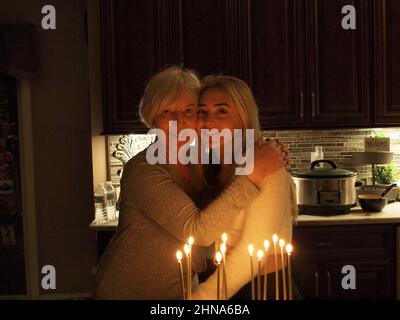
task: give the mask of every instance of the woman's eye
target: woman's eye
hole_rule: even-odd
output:
[[[208,113],[204,110],[200,110],[202,109],[198,110],[198,116],[206,116],[207,114]]]
[[[188,113],[189,114],[193,112],[193,109],[191,108],[187,108],[189,109],[185,109],[185,113]]]
[[[229,112],[225,109],[219,109],[218,112],[220,114],[226,114]]]
[[[166,109],[162,110],[162,116],[167,117],[169,117],[171,114],[171,110],[169,109]]]

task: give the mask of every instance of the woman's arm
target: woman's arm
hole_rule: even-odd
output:
[[[182,241],[187,241],[189,236],[193,236],[196,245],[207,246],[213,243],[231,222],[237,213],[247,206],[248,202],[256,196],[259,192],[256,186],[245,176],[236,176],[231,184],[205,209],[200,210],[180,186],[174,182],[170,174],[159,166],[148,164],[144,156],[140,155],[131,159],[125,166],[121,183],[121,222],[128,223],[132,212],[139,211],[151,219],[165,230]]]
[[[252,201],[246,211],[246,217],[242,237],[237,245],[226,258],[227,290],[227,299],[231,297],[251,280],[250,271],[250,260],[248,252],[248,246],[251,242],[255,248],[255,255],[258,249],[263,249],[263,243],[265,239],[271,240],[273,234],[276,233],[287,242],[290,242],[292,238],[292,217],[296,215],[297,211],[297,205],[293,200],[292,193],[295,192],[295,186],[290,176],[283,167],[282,169],[265,179],[260,195]],[[216,290],[217,276],[215,272],[210,278],[200,285],[198,290],[192,294],[193,299],[216,299]],[[269,263],[269,273],[276,268],[271,268],[271,263]],[[270,253],[273,253],[273,245],[272,252],[270,248]]]

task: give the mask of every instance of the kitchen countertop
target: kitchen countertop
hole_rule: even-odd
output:
[[[327,216],[299,215],[298,222],[298,226],[307,226],[330,225],[337,225],[360,224],[378,224],[389,223],[400,224],[400,202],[394,202],[386,205],[384,209],[380,212],[372,213],[367,213],[362,210],[359,206],[352,208],[350,214]]]
[[[352,208],[350,213],[343,215],[325,216],[303,215],[299,215],[298,220],[298,226],[340,225],[357,224],[380,224],[387,223],[400,224],[400,202],[396,202],[386,205],[385,207],[381,212],[373,213],[365,213],[359,206]],[[97,231],[114,231],[118,224],[118,219],[115,220],[106,222],[107,223],[98,224],[93,221],[89,226],[90,229]]]
[[[115,230],[117,227],[118,223],[118,219],[116,219],[114,220],[99,224],[94,221],[96,220],[93,220],[91,224],[89,226],[90,229],[97,231],[115,231]]]

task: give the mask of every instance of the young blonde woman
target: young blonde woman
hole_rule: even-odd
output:
[[[100,262],[96,275],[96,285],[94,297],[98,299],[182,299],[179,276],[175,252],[187,242],[189,235],[195,238],[193,269],[193,273],[204,271],[205,261],[200,246],[209,246],[231,223],[239,214],[259,193],[259,189],[264,178],[277,172],[284,164],[281,151],[271,143],[266,143],[254,148],[254,171],[249,176],[237,176],[230,180],[218,197],[207,206],[201,207],[192,200],[191,165],[149,164],[146,158],[146,150],[133,157],[125,166],[121,182],[121,198],[119,224],[115,234]],[[201,83],[193,72],[176,67],[171,67],[156,74],[147,85],[140,106],[140,114],[144,122],[151,128],[160,128],[169,136],[169,121],[176,121],[178,131],[188,128],[196,129],[198,91]]]
[[[234,246],[226,258],[227,294],[228,300],[251,280],[250,265],[248,257],[248,244],[253,244],[255,248],[264,250],[264,240],[268,239],[272,244],[272,235],[275,233],[290,243],[292,236],[292,225],[297,215],[297,206],[295,194],[295,186],[289,173],[282,167],[262,181],[260,192],[239,215],[235,218],[233,223],[225,230],[228,234],[229,244]],[[209,76],[202,80],[202,87],[199,94],[198,110],[198,130],[205,129],[216,129],[220,130],[227,129],[232,132],[236,129],[253,129],[256,139],[262,137],[258,119],[258,109],[253,96],[249,88],[241,79],[225,76]],[[203,192],[216,194],[234,179],[233,164],[219,165],[216,173],[214,165],[202,167],[204,173],[198,177],[203,178],[205,187]],[[201,285],[193,295],[193,299],[216,299],[217,276],[215,273]],[[211,150],[217,147],[224,149],[226,141],[217,137],[211,136],[209,140]],[[270,257],[268,265],[268,272],[275,271],[274,260]],[[208,174],[211,169],[212,175]],[[224,151],[220,151],[221,156]]]

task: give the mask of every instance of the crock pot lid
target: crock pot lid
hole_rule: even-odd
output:
[[[356,173],[352,171],[344,169],[337,168],[335,163],[332,161],[314,161],[315,163],[319,162],[321,163],[325,163],[325,167],[323,168],[319,168],[315,167],[311,169],[313,166],[308,170],[294,173],[293,175],[294,177],[307,178],[336,178],[349,177],[356,176]],[[331,167],[326,167],[331,164],[332,163]]]

